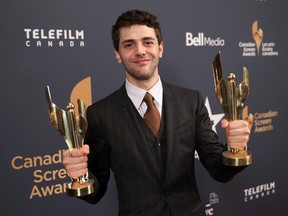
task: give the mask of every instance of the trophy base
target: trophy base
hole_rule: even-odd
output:
[[[89,180],[83,183],[80,183],[76,181],[73,181],[69,183],[67,183],[66,192],[66,193],[68,196],[77,197],[81,196],[88,195],[94,192],[94,188],[93,186],[94,180]]]
[[[222,153],[222,156],[223,164],[227,166],[233,166],[237,167],[240,166],[244,166],[251,165],[252,163],[252,155],[251,151],[247,150],[238,150],[240,151],[233,153],[235,152],[226,151]]]

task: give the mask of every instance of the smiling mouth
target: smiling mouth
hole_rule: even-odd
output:
[[[136,59],[138,60],[134,60],[133,63],[138,64],[145,64],[151,60],[149,59]]]

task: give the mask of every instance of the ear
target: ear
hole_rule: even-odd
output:
[[[114,50],[115,56],[117,61],[118,61],[119,64],[123,63],[122,62],[119,52],[115,49]]]
[[[162,58],[164,49],[164,44],[162,40],[159,45],[159,58]]]

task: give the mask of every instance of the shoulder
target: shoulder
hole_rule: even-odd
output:
[[[198,112],[204,108],[205,108],[204,102],[203,98],[201,94],[198,90],[187,88],[179,86],[166,83],[163,83],[164,98],[166,101],[171,103],[178,104],[177,108],[178,107],[186,108],[190,110],[195,110],[191,112]]]
[[[112,107],[124,100],[127,100],[128,98],[124,85],[121,86],[121,87],[112,93],[89,106],[88,109],[88,110],[99,109],[103,109],[107,108]]]
[[[164,82],[162,82],[163,86],[164,93],[168,95],[180,97],[201,97],[199,91],[194,89],[183,87],[179,86]]]

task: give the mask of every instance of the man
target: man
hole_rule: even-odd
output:
[[[196,149],[204,167],[208,170],[211,176],[218,181],[227,182],[244,168],[223,166],[221,153],[226,149],[219,141],[217,136],[210,127],[210,120],[206,108],[200,95],[197,91],[174,86],[166,83],[159,78],[158,63],[163,54],[163,44],[160,26],[154,15],[144,11],[132,10],[123,13],[117,20],[112,29],[112,36],[117,61],[124,66],[127,81],[114,93],[89,107],[87,111],[88,129],[85,140],[86,145],[80,150],[67,151],[63,152],[63,163],[70,178],[75,178],[86,173],[89,168],[90,177],[95,179],[96,192],[81,198],[91,203],[97,203],[105,193],[109,177],[110,167],[114,173],[118,192],[119,204],[119,215],[165,216],[169,215],[178,216],[205,215],[196,184],[194,169],[194,154]],[[242,149],[246,147],[250,133],[247,122],[240,120],[229,122],[223,119],[222,126],[226,131],[227,141],[231,148]],[[145,122],[145,113],[147,109],[152,110],[143,100],[147,91],[151,94],[161,117],[160,130],[155,132]]]

